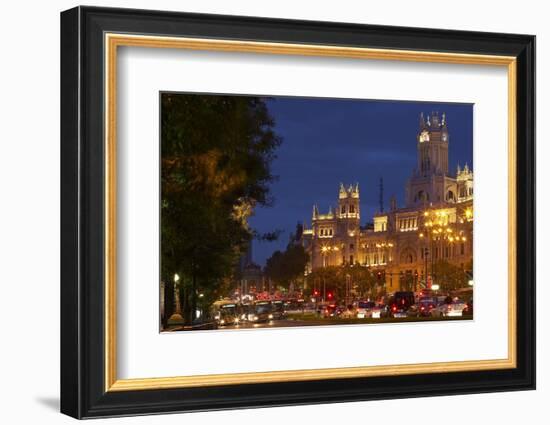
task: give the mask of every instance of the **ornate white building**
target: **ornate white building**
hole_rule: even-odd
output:
[[[450,140],[445,114],[432,113],[426,118],[421,113],[417,142],[417,165],[406,184],[406,205],[399,209],[394,197],[390,202],[390,210],[376,214],[371,225],[361,226],[359,184],[346,186],[340,184],[337,205],[329,208],[327,214],[321,214],[317,206],[313,207],[311,227],[304,229],[302,242],[310,257],[310,263],[306,273],[327,266],[349,265],[368,267],[381,272],[388,292],[413,287],[419,289],[437,281],[438,276],[432,276],[434,263],[442,259],[459,266],[466,272],[471,273],[473,216],[473,173],[466,164],[463,168],[458,166],[454,175],[449,174],[448,155]]]

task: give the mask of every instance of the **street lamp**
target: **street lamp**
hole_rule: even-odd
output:
[[[174,282],[174,312],[168,320],[168,325],[180,325],[184,323],[181,310],[179,293],[177,285],[180,279],[179,275],[176,273],[173,278]]]

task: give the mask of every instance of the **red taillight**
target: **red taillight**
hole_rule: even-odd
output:
[[[394,311],[394,313],[397,309],[398,308],[394,305],[393,307],[392,305],[392,311]]]
[[[421,306],[421,311],[424,311],[425,309],[425,307],[423,306]]]

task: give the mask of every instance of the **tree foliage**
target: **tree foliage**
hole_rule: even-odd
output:
[[[278,250],[273,253],[271,257],[267,260],[264,272],[266,276],[279,285],[288,288],[291,283],[294,283],[303,276],[309,257],[302,245],[294,243],[290,243],[283,252]]]
[[[264,270],[264,274],[275,283],[284,288],[289,289],[292,284],[301,283],[303,279],[305,269],[309,260],[309,256],[300,242],[303,234],[303,225],[298,221],[295,232],[290,234],[288,243],[285,251],[275,251],[267,261]]]
[[[186,296],[185,307],[193,312],[196,306],[198,287],[202,288],[203,298],[205,293],[214,295],[233,270],[237,259],[255,233],[248,225],[248,219],[257,205],[269,206],[272,202],[269,186],[274,179],[270,169],[275,150],[281,141],[274,131],[274,122],[268,111],[264,99],[256,97],[200,95],[164,93],[161,97],[161,269],[162,279],[169,280],[177,272],[182,279],[181,284]]]
[[[329,266],[317,269],[308,275],[308,287],[312,293],[314,289],[319,291],[321,296],[326,295],[322,292],[331,292],[337,300],[343,300],[346,295],[346,285],[349,280],[352,292],[356,297],[363,298],[375,298],[382,287],[382,282],[378,281],[376,273],[369,268],[356,265],[345,265],[343,266]]]
[[[448,291],[463,288],[468,286],[469,277],[461,267],[444,260],[438,260],[434,265],[434,281],[439,284],[441,289]]]

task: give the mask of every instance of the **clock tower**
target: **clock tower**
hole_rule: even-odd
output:
[[[451,194],[448,189],[452,179],[449,175],[448,153],[449,135],[445,112],[440,116],[438,112],[433,112],[426,117],[421,112],[419,120],[419,129],[417,135],[417,165],[407,185],[407,206],[427,205],[444,201],[452,200],[455,194]]]
[[[447,126],[445,113],[440,117],[438,112],[434,112],[425,120],[423,113],[420,116],[419,132],[417,138],[418,162],[418,170],[421,175],[426,176],[433,174],[448,174],[448,150],[449,136]]]

